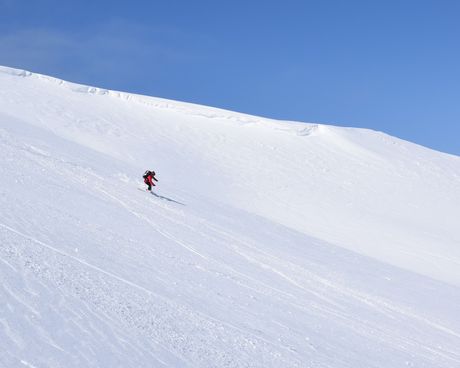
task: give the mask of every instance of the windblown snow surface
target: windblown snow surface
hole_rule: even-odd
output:
[[[460,157],[444,154],[374,131],[313,124],[277,121],[206,107],[73,84],[45,76],[3,67],[0,73],[0,367],[68,367],[329,367],[333,368],[406,367],[460,367]],[[155,169],[159,182],[153,195],[145,191],[141,176],[146,169]]]

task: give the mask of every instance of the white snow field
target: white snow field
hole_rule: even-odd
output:
[[[374,131],[303,123],[276,121],[213,108],[83,86],[24,71],[0,67],[0,367],[68,368],[73,367],[326,367],[335,368],[460,367],[460,157],[444,154]],[[145,191],[141,176],[146,169],[155,169],[159,181],[153,195]]]

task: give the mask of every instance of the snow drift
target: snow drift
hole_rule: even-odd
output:
[[[0,71],[0,343],[0,365],[43,367],[326,367],[460,367],[460,319],[457,314],[460,303],[460,157],[444,154],[374,131],[266,119],[212,108],[78,85],[45,76],[3,67]],[[154,169],[160,181],[153,196],[143,191],[141,175],[147,169]]]

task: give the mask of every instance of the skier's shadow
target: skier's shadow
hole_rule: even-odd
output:
[[[175,203],[185,206],[185,204],[170,198],[159,195],[152,191],[150,193],[156,197],[160,199]]]

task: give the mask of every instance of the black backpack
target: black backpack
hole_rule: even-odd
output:
[[[143,178],[146,179],[151,173],[152,172],[148,170],[144,173]]]

